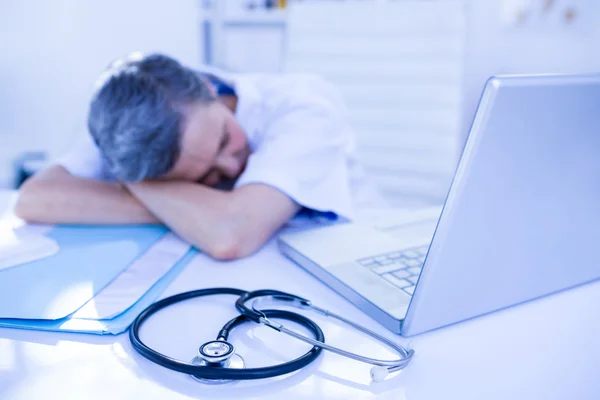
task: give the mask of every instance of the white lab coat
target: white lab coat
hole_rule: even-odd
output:
[[[358,160],[354,136],[347,120],[346,110],[341,97],[333,86],[319,77],[308,75],[297,75],[231,74],[205,67],[204,72],[210,72],[234,87],[238,99],[235,117],[247,135],[252,152],[245,170],[236,182],[235,187],[256,183],[262,183],[278,189],[303,207],[299,219],[338,220],[351,220],[357,208],[376,205],[382,202],[381,195],[368,183]],[[111,175],[102,159],[100,152],[88,133],[82,144],[57,162],[74,175],[94,179],[111,179]]]

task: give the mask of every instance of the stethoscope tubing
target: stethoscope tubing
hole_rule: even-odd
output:
[[[171,296],[154,303],[141,312],[134,321],[129,330],[129,338],[135,350],[147,359],[168,369],[206,379],[217,380],[242,380],[261,379],[279,376],[293,372],[305,367],[317,359],[322,351],[322,347],[314,346],[307,352],[301,356],[288,362],[268,367],[250,368],[244,369],[220,368],[201,366],[178,360],[163,354],[151,348],[140,339],[140,331],[143,324],[152,315],[168,306],[190,299],[204,296],[228,294],[240,296],[248,292],[243,290],[231,288],[211,288],[185,292]],[[303,315],[283,310],[265,310],[264,313],[267,317],[284,319],[298,323],[302,325],[314,334],[315,338],[319,343],[325,340],[324,334],[317,324]],[[218,340],[227,340],[229,330],[243,323],[253,321],[245,315],[239,315],[227,322],[218,335]]]

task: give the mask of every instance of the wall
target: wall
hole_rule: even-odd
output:
[[[496,74],[600,72],[600,3],[596,0],[555,0],[551,2],[554,6],[547,12],[543,10],[547,0],[469,0],[468,7],[467,50],[464,83],[464,99],[462,121],[462,130],[467,134],[479,100],[482,88],[489,76]],[[570,6],[576,7],[577,13],[572,25],[563,24],[563,11]],[[530,14],[523,23],[518,23],[515,19],[519,6]]]
[[[85,132],[85,114],[93,82],[110,60],[136,50],[166,52],[187,63],[198,64],[202,54],[199,22],[198,0],[180,0],[175,4],[162,0],[105,0],[101,1],[83,0],[2,0],[0,7],[0,130],[0,188],[11,183],[11,159],[24,150],[45,149],[53,156],[63,153],[74,140]]]

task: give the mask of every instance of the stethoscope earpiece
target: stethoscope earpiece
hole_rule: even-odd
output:
[[[373,366],[370,371],[371,379],[375,382],[380,382],[384,380],[389,374],[388,368],[387,367],[379,366]]]

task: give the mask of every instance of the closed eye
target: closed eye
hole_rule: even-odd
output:
[[[223,133],[219,147],[219,151],[222,151],[228,144],[230,140],[230,134],[226,131],[223,132]]]

